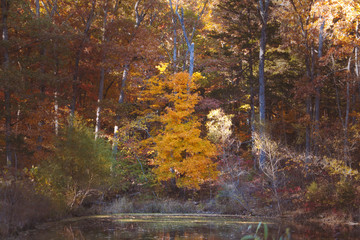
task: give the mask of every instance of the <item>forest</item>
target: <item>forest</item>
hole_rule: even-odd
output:
[[[1,0],[0,135],[0,236],[10,234],[43,221],[71,215],[96,214],[102,211],[165,212],[164,204],[172,205],[173,211],[184,212],[188,211],[267,216],[290,216],[300,219],[334,217],[340,221],[358,221],[360,217],[360,143],[360,0],[56,0]]]

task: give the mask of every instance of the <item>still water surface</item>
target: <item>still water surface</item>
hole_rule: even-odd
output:
[[[147,215],[141,214],[120,214],[118,215],[98,216],[75,218],[54,223],[50,223],[42,225],[36,229],[22,233],[17,239],[28,240],[32,239],[41,240],[73,240],[122,239],[134,240],[139,239],[172,239],[176,240],[189,239],[207,239],[212,240],[235,239],[240,239],[244,236],[255,232],[260,220],[249,219],[233,216],[205,215],[174,215],[152,214]],[[270,239],[278,239],[285,234],[287,228],[291,229],[291,239],[360,239],[360,230],[358,226],[351,229],[342,229],[341,232],[312,225],[302,226],[285,223],[278,221],[262,220],[263,223],[267,223],[269,230]],[[262,227],[259,234],[263,233]]]

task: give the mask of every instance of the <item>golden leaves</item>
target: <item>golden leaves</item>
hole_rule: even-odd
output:
[[[195,80],[203,77],[199,74],[195,74],[191,80],[188,73],[181,72],[165,78],[157,77],[149,80],[149,88],[146,93],[151,101],[158,101],[158,97],[161,96],[167,100],[163,102],[163,106],[168,106],[160,118],[160,122],[164,125],[164,130],[153,139],[155,145],[153,149],[158,153],[153,163],[156,167],[154,168],[158,181],[166,181],[175,178],[177,186],[181,187],[198,189],[203,182],[216,178],[218,174],[216,167],[212,160],[217,154],[216,147],[207,140],[200,137],[201,132],[200,128],[201,124],[195,116],[193,116],[195,106],[199,100],[199,96],[193,92],[196,87]]]

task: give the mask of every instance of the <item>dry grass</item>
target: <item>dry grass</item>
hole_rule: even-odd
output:
[[[166,199],[164,200],[153,200],[145,201],[133,202],[125,197],[116,200],[103,209],[105,213],[111,213],[109,214],[118,213],[197,213],[202,211],[199,206],[195,203],[191,201],[182,201]]]
[[[223,198],[214,200],[210,200],[206,202],[202,202],[198,203],[193,201],[182,201],[178,200],[166,199],[143,201],[132,201],[125,197],[116,200],[108,205],[104,209],[104,213],[110,214],[123,213],[206,213],[229,214],[243,214],[245,210],[238,201],[228,198]]]

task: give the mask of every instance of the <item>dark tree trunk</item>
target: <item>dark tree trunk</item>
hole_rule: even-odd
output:
[[[11,137],[12,133],[11,126],[11,98],[9,78],[8,80],[7,76],[4,80],[4,85],[5,85],[4,89],[5,113],[5,127],[6,159],[6,163],[8,167],[12,166],[12,156]],[[8,34],[8,28],[7,23],[9,7],[10,1],[6,0],[1,0],[2,22],[2,41],[6,43],[9,39]],[[10,59],[9,54],[8,48],[5,43],[3,50],[3,68],[5,72],[9,70]]]
[[[270,0],[259,0],[260,14],[260,18],[262,23],[260,43],[259,64],[259,111],[260,127],[259,132],[261,144],[260,145],[262,146],[265,140],[265,116],[266,112],[265,91],[265,64],[266,42],[266,34],[268,15],[268,11]],[[259,165],[261,170],[264,166],[266,158],[266,153],[261,146],[260,151]]]
[[[315,89],[316,93],[315,100],[315,138],[314,137],[315,143],[314,142],[315,150],[315,154],[316,156],[318,151],[319,137],[318,139],[319,132],[320,112],[320,100],[321,90],[320,86],[316,86]],[[325,20],[320,27],[319,39],[318,58],[319,59],[323,58],[322,57],[323,47],[324,36],[323,38],[323,32],[325,24]]]

